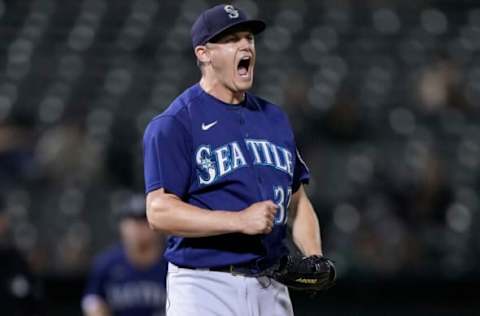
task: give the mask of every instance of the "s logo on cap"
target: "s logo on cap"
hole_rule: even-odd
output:
[[[231,5],[225,5],[224,9],[227,14],[228,12],[228,16],[232,19],[238,18],[239,16],[239,12]]]

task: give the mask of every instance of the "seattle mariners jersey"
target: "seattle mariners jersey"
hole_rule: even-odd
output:
[[[114,316],[163,316],[165,309],[165,285],[167,266],[166,261],[161,257],[153,266],[143,269],[135,268],[128,260],[124,250],[120,245],[99,256],[95,261],[93,267],[86,289],[84,296],[93,295],[100,296],[108,305]]]
[[[147,127],[144,136],[144,166],[147,193],[163,187],[166,191],[175,194],[185,202],[205,209],[216,210],[239,211],[257,202],[270,199],[278,205],[273,231],[267,235],[228,234],[219,236],[196,238],[169,237],[168,246],[165,255],[168,260],[179,266],[205,268],[252,262],[259,267],[268,266],[287,251],[283,243],[286,233],[287,207],[293,192],[299,188],[301,182],[308,182],[309,177],[308,170],[297,151],[292,130],[287,118],[280,108],[247,92],[244,102],[237,105],[227,104],[204,92],[200,85],[196,84],[185,91],[161,114],[153,119]]]

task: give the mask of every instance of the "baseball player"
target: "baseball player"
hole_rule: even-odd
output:
[[[85,316],[160,316],[165,315],[165,283],[167,263],[162,257],[163,243],[162,237],[151,230],[145,216],[145,201],[143,196],[137,196],[129,200],[120,214],[119,227],[122,243],[103,253],[97,257],[93,265],[82,302],[82,308]]]
[[[286,116],[279,107],[247,92],[252,87],[256,57],[254,36],[265,29],[265,22],[249,19],[243,11],[231,5],[218,5],[202,12],[191,28],[192,43],[201,73],[200,82],[184,91],[165,111],[150,122],[144,134],[144,167],[147,197],[147,216],[152,228],[170,234],[165,256],[170,261],[167,282],[167,316],[248,315],[294,315],[287,287],[262,273],[277,263],[288,252],[283,240],[286,236],[287,222],[291,222],[294,242],[305,256],[322,256],[320,233],[317,217],[303,186],[309,179],[309,172],[296,147],[292,129]]]

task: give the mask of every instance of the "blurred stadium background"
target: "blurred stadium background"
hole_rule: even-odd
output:
[[[475,295],[480,289],[480,105],[480,2],[475,0],[363,0],[298,0],[264,1],[239,0],[232,3],[267,20],[270,28],[257,39],[256,93],[283,106],[292,120],[300,148],[314,176],[308,190],[320,217],[326,253],[338,263],[340,279],[336,288],[313,299],[293,294],[298,315],[455,315],[480,314],[480,304]],[[219,1],[179,0],[4,0],[0,2],[0,187],[11,223],[12,241],[24,254],[43,286],[43,304],[50,315],[80,315],[80,296],[92,256],[116,240],[114,213],[124,194],[143,190],[141,137],[147,122],[164,109],[179,92],[199,79],[188,32],[199,11]]]

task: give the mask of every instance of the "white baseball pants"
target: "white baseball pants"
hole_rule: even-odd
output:
[[[255,277],[236,275],[226,272],[210,271],[206,269],[191,269],[181,268],[171,263],[168,266],[166,316],[293,316],[293,310],[287,287],[280,283],[267,277]]]

